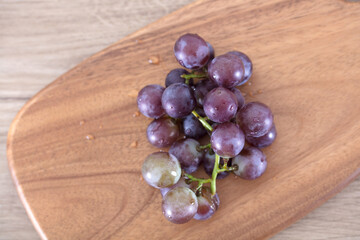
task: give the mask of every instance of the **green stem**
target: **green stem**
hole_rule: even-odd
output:
[[[182,74],[181,77],[187,80],[193,78],[206,78],[207,76],[207,74],[206,73],[198,74],[190,73],[192,74]]]
[[[214,168],[212,174],[211,185],[211,189],[212,195],[215,195],[216,191],[216,180],[218,173],[220,169],[219,168],[220,156],[217,154],[215,154],[215,159]]]
[[[200,150],[209,148],[210,150],[211,146],[211,143],[209,143],[209,144],[197,147],[200,149]]]
[[[228,172],[233,171],[235,171],[239,168],[236,166],[232,167],[223,168],[218,170],[218,174],[220,172],[230,171]]]
[[[209,123],[194,110],[193,109],[192,113],[202,124],[205,128],[211,132],[212,130],[213,132],[213,129]]]
[[[202,189],[203,183],[198,183],[198,187],[196,188],[195,193],[201,192],[200,191],[201,187]]]
[[[197,178],[189,174],[186,173],[184,174],[185,176],[186,177],[192,181],[195,181],[202,185],[202,184],[206,183],[210,183],[212,180],[210,178],[208,179]]]

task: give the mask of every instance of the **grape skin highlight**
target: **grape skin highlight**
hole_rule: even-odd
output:
[[[182,35],[176,42],[174,48],[174,53],[176,58],[181,65],[186,68],[191,69],[198,69],[206,65],[209,60],[210,56],[210,50],[207,44],[200,36],[196,34],[192,34],[188,33],[189,34]]]
[[[232,159],[232,166],[238,165],[238,169],[233,173],[237,175],[244,179],[251,180],[255,179],[261,176],[265,171],[267,166],[267,162],[265,154],[259,149],[254,147],[249,146],[249,147],[244,148],[244,150],[237,156]]]
[[[160,148],[167,147],[171,146],[178,138],[180,133],[179,134],[179,129],[177,125],[171,119],[167,118],[162,118],[154,120],[150,123],[147,129],[147,137],[149,142],[156,147]]]
[[[231,91],[223,87],[219,87],[212,90],[205,96],[204,103],[204,110],[207,117],[211,120],[218,123],[222,123],[230,121],[236,114],[238,107],[238,101],[235,95]]]
[[[242,60],[237,56],[233,54],[225,54],[216,57],[209,63],[208,70],[209,77],[219,86],[230,88],[237,86],[243,80],[244,74],[244,68]]]
[[[162,95],[164,91],[165,88],[161,87],[163,86],[152,84],[154,85],[148,85],[139,91],[137,99],[137,103],[139,111],[145,116],[151,118],[155,118],[155,119],[159,118],[165,114],[165,112],[162,106],[161,101]]]
[[[228,122],[219,124],[216,128],[212,133],[210,143],[211,141],[211,146],[215,153],[222,157],[229,158],[234,157],[240,153],[244,146],[245,142],[245,136],[242,130],[235,124]]]
[[[254,137],[259,137],[264,135],[269,132],[273,124],[273,116],[269,107],[262,103],[258,102],[251,102],[247,104],[237,113],[236,120],[237,123],[247,136]]]
[[[166,219],[174,223],[178,224],[182,224],[187,222],[191,220],[197,212],[198,208],[198,203],[197,198],[194,192],[188,188],[184,187],[176,187],[168,192],[164,197],[162,203],[162,207],[163,213]]]
[[[171,147],[169,151],[172,154],[178,159],[182,168],[185,172],[189,174],[195,172],[198,168],[201,162],[203,153],[200,151],[198,149],[200,145],[199,142],[193,139],[189,138],[185,139],[182,139],[175,142]]]
[[[182,118],[187,116],[193,111],[196,106],[196,102],[192,91],[189,86],[183,83],[175,83],[166,88],[162,96],[161,103],[162,101],[162,106],[167,114],[171,117],[176,118]]]
[[[177,183],[181,176],[181,169],[180,164],[176,157],[166,152],[156,152],[149,155],[145,160],[142,166],[142,175],[145,181],[150,185],[156,188],[162,188],[169,187]]]

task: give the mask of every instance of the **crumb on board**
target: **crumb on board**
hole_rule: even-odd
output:
[[[80,127],[81,126],[85,124],[85,120],[81,120],[79,123]]]
[[[139,180],[142,181],[144,180],[142,174],[140,174]]]
[[[138,142],[136,141],[135,141],[131,143],[130,146],[130,147],[135,148],[138,146]]]
[[[86,140],[90,141],[95,139],[95,136],[94,136],[90,134],[88,134],[87,136],[86,134],[86,138],[85,136]]]
[[[139,44],[143,43],[143,40],[139,39],[137,39],[136,38],[135,43]]]
[[[156,65],[160,63],[160,61],[159,57],[155,56],[150,56],[152,57],[149,57],[148,61],[151,65],[152,64]]]
[[[250,92],[248,92],[248,94],[251,98],[253,95],[253,94],[250,90]]]
[[[135,111],[133,115],[131,116],[136,117],[140,116],[140,113],[137,109],[136,113]]]
[[[103,127],[102,123],[100,126],[99,124],[99,129],[102,129]]]
[[[257,93],[259,94],[263,93],[263,90],[258,90]]]

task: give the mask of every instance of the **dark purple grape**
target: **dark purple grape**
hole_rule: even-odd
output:
[[[241,52],[237,51],[230,51],[232,52],[228,52],[228,54],[233,54],[237,56],[242,60],[244,67],[244,77],[242,81],[238,84],[238,86],[242,85],[247,82],[250,78],[252,74],[252,62],[249,57],[245,54]]]
[[[273,124],[273,116],[269,107],[262,103],[258,102],[249,102],[237,113],[236,120],[237,123],[247,136],[254,137],[259,137],[264,135],[269,132]]]
[[[230,158],[235,156],[239,154],[243,148],[245,141],[245,137],[243,131],[235,124],[229,122],[223,123],[218,125],[216,129],[212,132],[211,139],[211,146],[215,153],[222,157]]]
[[[195,84],[194,88],[193,86],[194,91],[194,95],[197,103],[199,106],[203,106],[203,103],[204,99],[208,92],[217,87],[217,85],[212,81],[208,79],[204,79]]]
[[[202,151],[199,151],[198,149],[200,145],[199,142],[193,139],[189,138],[185,139],[182,139],[175,142],[171,147],[169,151],[169,153],[173,154],[179,161],[182,168],[185,172],[189,174],[196,171],[201,162],[202,156],[203,155]]]
[[[162,96],[162,105],[165,111],[170,117],[177,118],[182,118],[188,115],[195,109],[196,103],[193,93],[190,87],[183,83],[175,83],[166,88]]]
[[[177,183],[169,187],[165,188],[160,188],[160,191],[163,197],[165,196],[167,192],[177,187],[185,187],[189,188],[193,190],[196,189],[197,185],[197,182],[193,182],[189,184],[188,185],[183,177],[181,177]]]
[[[142,175],[145,181],[150,185],[156,188],[162,188],[171,187],[179,181],[181,175],[181,171],[180,164],[176,157],[166,152],[157,152],[149,155],[145,160],[142,166]]]
[[[232,159],[232,166],[238,165],[238,169],[233,173],[239,176],[244,179],[251,180],[255,179],[261,176],[265,171],[267,166],[267,162],[266,157],[263,152],[259,149],[254,147],[248,146],[250,147],[245,147],[241,153],[239,155]]]
[[[189,114],[183,121],[183,131],[186,137],[197,139],[201,138],[202,137],[207,133],[206,129],[202,126],[201,122],[192,114]]]
[[[165,84],[166,87],[170,86],[171,84],[178,83],[185,83],[185,79],[180,76],[184,74],[189,74],[189,72],[187,70],[180,68],[176,69],[174,69],[169,72],[166,77]],[[189,82],[190,86],[191,85],[193,84],[193,80],[191,79]]]
[[[183,67],[190,69],[199,69],[207,64],[210,56],[210,51],[208,46],[206,42],[201,37],[196,34],[192,34],[188,33],[189,34],[182,35],[176,42],[174,48],[174,53],[177,60]]]
[[[162,106],[161,101],[162,95],[164,91],[164,89],[162,86],[153,84],[155,85],[148,85],[141,89],[139,93],[138,92],[137,102],[138,108],[141,113],[147,117],[156,119],[160,117],[165,114],[165,112]]]
[[[213,47],[208,41],[207,44],[210,52],[209,63],[215,56],[215,52]]]
[[[208,70],[208,74],[211,79],[218,85],[223,87],[230,88],[237,86],[243,79],[244,75],[244,67],[242,62],[240,58],[232,54],[221,55],[216,57],[209,63]]]
[[[211,151],[207,151],[204,155],[202,160],[205,172],[206,172],[211,178],[214,167],[215,159],[215,153],[214,153]],[[217,174],[217,179],[222,179],[228,176],[229,174],[229,172],[221,172]],[[223,159],[220,160],[220,165],[223,165],[224,163]]]
[[[230,121],[235,115],[237,111],[238,107],[238,101],[235,95],[231,91],[223,87],[219,87],[212,90],[205,96],[204,103],[204,109],[205,113],[210,120],[216,122],[221,123]]]
[[[147,137],[149,142],[153,145],[160,148],[172,146],[171,145],[178,139],[179,135],[179,129],[177,125],[171,119],[167,118],[160,118],[162,119],[157,119],[151,122],[148,127],[147,130]]]
[[[218,208],[220,204],[220,200],[217,193],[216,194],[212,196],[210,189],[206,187],[204,187],[201,192],[201,195],[197,197],[198,203],[198,207],[197,212],[194,217],[194,219],[199,220],[205,220],[210,218],[215,212]]]
[[[277,134],[276,128],[274,123],[273,125],[269,132],[268,131],[265,135],[258,137],[254,137],[246,136],[246,141],[253,146],[261,148],[266,147],[272,144],[276,138]]]
[[[233,92],[236,97],[238,101],[238,109],[241,109],[245,104],[245,100],[242,94],[239,89],[235,88],[231,88],[230,91]]]

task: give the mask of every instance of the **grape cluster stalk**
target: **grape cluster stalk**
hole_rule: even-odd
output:
[[[161,151],[153,153],[147,156],[142,166],[142,174],[145,181],[151,186],[159,189],[163,198],[162,205],[163,216],[171,222],[178,224],[186,223],[192,219],[205,220],[213,216],[220,206],[220,199],[216,190],[216,180],[224,179],[232,173],[246,180],[253,180],[263,175],[267,167],[267,159],[261,148],[269,146],[273,143],[277,135],[272,112],[268,106],[259,102],[251,102],[247,103],[238,87],[250,80],[253,68],[250,58],[244,53],[237,51],[231,51],[216,57],[212,45],[196,34],[187,33],[179,37],[174,46],[174,54],[177,61],[183,68],[177,68],[170,71],[165,78],[165,87],[155,84],[145,86],[138,94],[137,101],[139,111],[145,116],[154,120],[148,125],[146,134],[149,143],[158,148],[170,147],[168,152]],[[201,165],[210,178],[199,178],[194,175]],[[202,146],[197,140],[209,138],[209,143]]]

